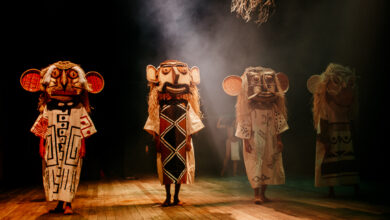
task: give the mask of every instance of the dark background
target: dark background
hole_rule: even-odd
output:
[[[321,74],[330,61],[353,67],[359,76],[359,92],[360,114],[356,121],[357,136],[355,146],[360,164],[362,181],[382,183],[387,179],[389,146],[387,136],[388,117],[386,105],[388,101],[388,79],[386,70],[387,40],[385,32],[387,28],[386,1],[349,0],[345,1],[328,0],[314,1],[306,0],[298,1],[276,0],[277,6],[276,11],[267,23],[258,26],[252,22],[247,23],[230,12],[230,1],[202,0],[195,1],[115,0],[102,2],[88,1],[59,0],[55,1],[44,1],[14,2],[2,7],[6,12],[2,17],[2,62],[0,108],[2,119],[0,123],[0,178],[2,185],[17,186],[41,183],[41,165],[38,150],[38,139],[29,130],[39,114],[37,110],[38,94],[24,91],[19,82],[20,75],[29,68],[43,68],[59,60],[69,60],[80,65],[85,71],[96,70],[104,76],[105,87],[101,94],[90,95],[91,104],[94,108],[90,116],[99,132],[87,140],[87,155],[83,169],[82,178],[92,180],[101,179],[101,170],[107,178],[136,177],[145,174],[155,174],[155,162],[152,138],[142,129],[147,117],[147,82],[145,76],[145,68],[147,64],[157,65],[167,59],[177,59],[199,67],[201,71],[200,91],[205,128],[194,137],[197,168],[197,176],[219,174],[224,156],[224,132],[215,127],[219,116],[234,113],[235,98],[226,96],[221,87],[222,78],[232,74],[240,75],[246,67],[262,65],[286,73],[290,80],[290,88],[287,94],[287,102],[290,129],[283,134],[284,148],[284,164],[287,177],[302,176],[314,177],[315,139],[311,114],[311,95],[306,88],[306,80],[313,74]],[[145,151],[145,145],[149,145],[149,155]]]

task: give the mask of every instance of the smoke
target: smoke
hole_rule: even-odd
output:
[[[165,1],[153,0],[144,3],[141,7],[140,20],[144,33],[149,33],[150,29],[153,34],[145,38],[147,44],[153,44],[158,55],[154,61],[151,56],[149,63],[156,66],[161,62],[168,59],[173,59],[185,62],[190,66],[198,66],[200,70],[201,81],[199,87],[201,98],[201,108],[205,117],[204,121],[207,131],[200,133],[198,143],[204,150],[198,148],[197,155],[210,154],[210,150],[216,150],[220,156],[224,155],[224,131],[216,128],[218,118],[223,115],[235,115],[235,107],[236,97],[230,97],[222,91],[222,80],[229,75],[241,75],[247,65],[258,65],[258,56],[261,49],[260,37],[255,25],[251,26],[246,26],[244,21],[235,17],[230,11],[230,2],[216,2],[204,0],[185,1],[177,0],[169,0]],[[216,159],[215,164],[211,166],[217,167],[220,163]]]
[[[164,1],[152,0],[142,2],[138,16],[144,38],[144,44],[154,47],[153,53],[147,54],[145,62],[156,65],[167,59],[177,59],[200,68],[201,82],[199,86],[202,106],[205,117],[207,132],[213,141],[219,135],[215,133],[216,121],[220,115],[229,114],[234,114],[235,97],[230,97],[223,92],[221,84],[224,78],[229,75],[241,75],[246,67],[253,66],[269,67],[278,72],[286,73],[290,81],[290,88],[286,95],[290,129],[286,136],[286,143],[294,145],[297,139],[304,140],[300,145],[304,146],[295,151],[285,152],[293,155],[306,155],[313,152],[312,139],[307,138],[307,134],[313,131],[311,117],[311,97],[306,88],[306,82],[310,75],[321,73],[330,61],[357,68],[358,73],[371,66],[370,62],[377,62],[375,56],[366,56],[374,54],[376,33],[381,33],[379,29],[383,23],[375,13],[384,14],[381,10],[383,2],[351,1],[306,1],[298,2],[277,0],[275,12],[266,23],[259,27],[255,24],[246,22],[230,12],[231,1],[195,0],[191,1],[169,0]],[[286,162],[293,170],[296,166],[293,159]],[[299,166],[303,170],[310,166],[311,160]],[[366,16],[357,16],[361,14]]]
[[[260,37],[255,26],[244,26],[245,22],[235,17],[235,15],[231,14],[229,1],[221,3],[201,0],[190,1],[172,0],[164,1],[152,0],[144,3],[141,7],[140,19],[144,29],[154,29],[158,43],[153,44],[158,47],[156,50],[159,55],[160,60],[154,60],[152,64],[157,65],[162,61],[168,59],[176,59],[187,63],[191,66],[195,65],[199,67],[201,72],[201,78],[200,91],[202,98],[205,114],[207,117],[222,113],[229,113],[234,112],[234,100],[223,92],[221,84],[224,77],[232,74],[241,75],[247,65],[258,65],[258,57],[261,50]]]

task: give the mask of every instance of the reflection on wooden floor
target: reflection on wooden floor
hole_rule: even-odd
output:
[[[161,207],[160,204],[163,200],[165,195],[164,187],[160,185],[156,177],[141,177],[135,180],[117,180],[81,181],[76,198],[72,204],[75,214],[71,216],[65,216],[61,214],[48,214],[47,210],[55,207],[56,202],[45,202],[42,187],[31,187],[0,192],[0,219],[203,219],[242,219],[246,220],[255,219],[273,219],[277,220],[286,219],[385,219],[390,217],[388,206],[375,204],[362,199],[355,199],[351,196],[344,196],[334,199],[325,198],[326,193],[301,188],[288,184],[281,186],[269,187],[268,194],[272,202],[256,205],[252,201],[253,195],[245,176],[240,177],[220,178],[205,177],[196,179],[196,184],[182,186],[181,195],[181,200],[185,202],[184,206],[166,207]]]

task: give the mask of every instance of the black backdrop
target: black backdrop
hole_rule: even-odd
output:
[[[102,170],[107,177],[124,177],[155,173],[152,139],[142,128],[147,116],[147,82],[145,78],[145,68],[148,63],[156,66],[165,59],[178,59],[200,67],[201,73],[200,90],[206,128],[195,136],[197,175],[216,175],[221,168],[224,151],[223,139],[225,135],[215,127],[219,115],[233,113],[235,99],[224,94],[220,86],[223,78],[230,74],[241,74],[246,67],[258,65],[267,66],[286,73],[290,78],[290,89],[287,95],[290,129],[282,136],[285,145],[284,160],[287,178],[294,175],[314,176],[315,136],[311,119],[311,97],[306,88],[306,81],[310,75],[321,73],[330,61],[353,67],[359,76],[360,112],[357,122],[357,139],[356,146],[363,180],[384,181],[388,173],[387,113],[385,105],[388,100],[385,51],[387,44],[385,33],[387,22],[385,15],[386,5],[384,1],[279,1],[276,12],[265,25],[257,26],[251,22],[247,23],[230,13],[230,1],[191,1],[190,8],[175,3],[185,1],[160,1],[113,0],[114,1],[49,1],[14,2],[4,6],[2,38],[2,63],[0,109],[2,119],[0,123],[0,181],[7,185],[40,184],[41,165],[38,150],[38,139],[28,132],[38,115],[37,107],[38,95],[24,91],[19,84],[20,75],[29,68],[42,68],[59,60],[68,60],[80,64],[85,71],[96,70],[104,76],[106,85],[102,93],[90,96],[93,111],[91,116],[99,132],[87,140],[87,157],[84,164],[82,179],[98,179]],[[165,2],[171,14],[180,13],[172,19],[161,12],[161,2]],[[151,146],[149,154],[145,153],[145,145]]]

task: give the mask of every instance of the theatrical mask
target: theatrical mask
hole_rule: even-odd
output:
[[[248,98],[249,100],[260,101],[271,101],[275,99],[280,89],[277,85],[278,80],[277,75],[273,70],[269,69],[265,69],[261,71],[252,71],[247,73],[248,89]]]
[[[147,78],[149,82],[157,84],[158,91],[161,93],[180,94],[190,93],[190,86],[199,84],[200,79],[199,74],[199,68],[195,66],[189,69],[187,64],[179,61],[169,60],[159,64],[161,65],[157,68],[151,65],[147,65]]]
[[[223,88],[226,93],[233,96],[236,96],[240,94],[240,92],[246,92],[246,96],[248,101],[252,103],[257,102],[274,102],[278,95],[283,94],[288,91],[288,77],[283,73],[277,73],[273,70],[269,68],[257,67],[248,67],[242,77],[232,75],[225,78],[223,84]],[[246,79],[243,83],[242,79]],[[241,85],[243,85],[243,90],[242,90]]]
[[[329,81],[327,87],[327,92],[334,100],[337,104],[347,106],[351,105],[353,103],[354,95],[355,80],[355,76],[352,72],[348,72],[338,71],[340,72],[330,73],[329,76]]]
[[[20,82],[24,89],[30,92],[34,92],[43,91],[43,97],[47,101],[50,99],[65,102],[82,98],[82,97],[86,96],[86,92],[94,93],[98,93],[104,88],[104,81],[102,76],[98,72],[92,71],[85,73],[83,69],[78,65],[68,61],[59,61],[41,70],[35,69],[30,69],[24,72],[21,77]]]

